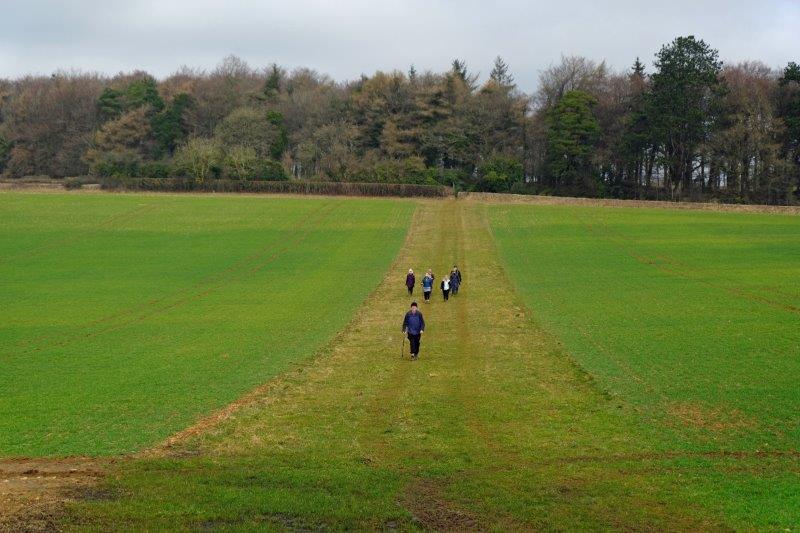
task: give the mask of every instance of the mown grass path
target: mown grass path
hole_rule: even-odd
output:
[[[724,509],[703,506],[703,491],[713,490],[714,474],[770,482],[757,474],[775,469],[790,475],[786,458],[676,453],[664,447],[657,428],[644,424],[635,409],[620,399],[604,394],[519,302],[499,262],[484,205],[454,201],[420,202],[405,244],[388,275],[347,326],[319,355],[257,389],[240,407],[137,458],[114,464],[98,497],[71,506],[63,524],[79,528],[249,528],[464,529],[720,529],[748,525],[747,514],[726,516]],[[456,262],[466,275],[461,294],[444,304],[437,290],[433,303],[421,306],[428,324],[419,361],[400,358],[400,323],[409,301],[402,284],[407,267],[419,272],[431,267],[440,276]]]

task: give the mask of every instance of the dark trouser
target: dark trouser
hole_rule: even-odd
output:
[[[454,295],[458,293],[458,285],[451,285],[451,290]]]
[[[408,286],[410,287],[407,287],[409,296],[410,295],[413,295],[413,291],[414,287],[412,286]]]
[[[424,291],[424,300],[427,301],[431,298],[430,297],[431,291]]]
[[[447,301],[449,298],[450,289],[443,289],[442,291],[444,300]]]
[[[410,352],[412,356],[416,356],[419,352],[420,344],[421,334],[413,334],[409,333],[407,334],[410,344]]]

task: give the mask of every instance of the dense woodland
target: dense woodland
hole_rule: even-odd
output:
[[[661,48],[649,65],[637,58],[626,72],[614,72],[603,63],[580,57],[566,57],[541,73],[536,94],[525,94],[516,87],[511,69],[499,56],[485,80],[459,59],[443,72],[383,72],[342,83],[305,68],[289,72],[276,65],[257,70],[236,57],[227,57],[211,72],[184,68],[160,81],[142,71],[111,76],[73,72],[0,81],[0,172],[7,179],[34,175],[187,178],[195,179],[357,181],[455,185],[458,189],[631,198],[685,198],[774,203],[800,203],[800,66],[792,62],[779,72],[757,61],[724,66],[714,48],[691,36],[678,38]]]

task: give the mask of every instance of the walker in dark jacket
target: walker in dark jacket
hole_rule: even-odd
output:
[[[409,311],[407,312],[403,320],[402,331],[407,334],[410,344],[410,351],[412,359],[418,358],[421,335],[425,328],[425,323],[422,314],[419,310],[413,311],[415,312]],[[417,308],[416,301],[412,305],[413,310]]]
[[[410,270],[406,278],[406,286],[408,290],[408,294],[411,295],[413,294],[413,290],[415,286],[415,275]]]
[[[460,270],[455,265],[452,270],[450,276],[451,284],[451,288],[453,295],[458,294],[459,289],[462,282],[462,275]]]
[[[450,285],[451,293],[454,295],[457,295],[460,283],[460,277],[455,269],[450,275]]]

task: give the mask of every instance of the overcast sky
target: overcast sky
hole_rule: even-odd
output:
[[[638,55],[650,66],[655,51],[678,35],[694,34],[717,48],[726,63],[757,58],[774,67],[784,67],[789,60],[800,61],[800,0],[676,0],[653,2],[638,0],[599,1],[425,0],[390,1],[372,0],[251,0],[126,0],[2,0],[0,20],[0,77],[16,77],[26,74],[48,74],[58,69],[76,69],[109,73],[142,68],[161,78],[183,65],[211,70],[225,55],[236,54],[256,68],[275,62],[289,68],[305,65],[342,81],[379,70],[406,69],[412,63],[420,70],[445,70],[455,56],[466,60],[470,70],[487,75],[494,57],[499,54],[508,62],[521,89],[530,92],[536,88],[538,73],[565,54],[607,61],[612,68],[626,69]]]

